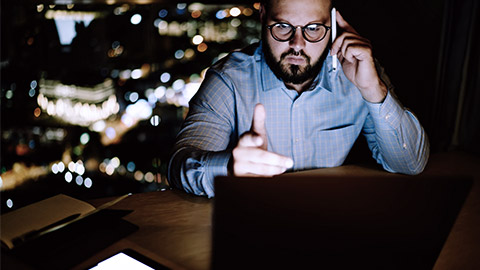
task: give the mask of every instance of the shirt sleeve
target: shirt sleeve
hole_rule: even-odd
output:
[[[388,92],[385,100],[381,103],[372,103],[365,101],[369,110],[369,115],[364,125],[363,132],[373,156],[384,169],[391,172],[409,174],[413,175],[421,173],[424,169],[428,161],[429,155],[429,142],[426,133],[415,115],[410,111],[402,106],[394,94],[392,85],[381,68],[379,72],[382,79],[387,86]]]
[[[168,176],[169,182],[173,187],[182,189],[189,193],[210,197],[214,197],[213,181],[216,176],[227,175],[227,165],[231,156],[231,150],[228,150],[234,133],[234,107],[233,86],[220,74],[210,69],[207,73],[206,77],[199,90],[189,103],[189,112],[179,133],[170,159]]]

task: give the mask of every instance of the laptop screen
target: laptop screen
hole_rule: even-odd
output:
[[[472,179],[456,176],[444,177],[401,176],[392,174],[391,176],[360,177],[310,176],[286,176],[271,178],[251,178],[219,177],[215,179],[215,191],[213,220],[212,269],[224,269],[322,268],[329,269],[367,267],[389,269],[431,269],[435,262],[472,184]]]

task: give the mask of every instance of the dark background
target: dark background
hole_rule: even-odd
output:
[[[151,66],[150,76],[141,80],[114,81],[121,111],[130,103],[122,97],[134,88],[141,94],[145,89],[159,86],[159,75],[167,70],[172,76],[170,83],[178,78],[187,79],[192,74],[199,73],[211,64],[219,54],[248,45],[253,37],[259,37],[258,25],[248,24],[246,20],[258,20],[258,13],[253,7],[254,1],[202,1],[220,9],[235,6],[250,7],[256,12],[250,17],[238,16],[242,23],[237,38],[221,43],[209,42],[207,52],[197,54],[191,61],[173,59],[175,50],[191,48],[190,38],[183,36],[178,37],[160,36],[152,24],[162,9],[170,11],[165,21],[181,21],[192,20],[189,13],[174,13],[178,2],[162,0],[116,2],[110,5],[105,1],[21,1],[7,0],[1,2],[1,161],[1,174],[11,171],[16,162],[28,166],[48,166],[49,162],[61,159],[65,147],[78,145],[79,135],[88,131],[91,141],[76,158],[94,157],[99,160],[106,158],[119,157],[121,161],[133,160],[143,172],[152,171],[165,177],[169,153],[187,108],[159,102],[153,110],[163,118],[161,124],[155,127],[144,121],[125,135],[119,143],[106,146],[100,145],[98,134],[82,127],[66,124],[46,116],[34,117],[33,112],[37,106],[36,96],[29,96],[30,82],[44,77],[59,80],[66,84],[94,85],[108,78],[112,70],[133,69],[147,63]],[[395,1],[367,0],[337,0],[335,5],[349,23],[362,35],[372,41],[375,56],[385,68],[402,103],[416,114],[426,130],[430,140],[432,153],[448,151],[464,151],[479,156],[480,144],[477,139],[480,135],[480,85],[479,72],[480,56],[479,3],[474,0],[417,0]],[[116,174],[109,176],[93,171],[87,173],[96,182],[90,190],[64,181],[61,175],[51,174],[29,181],[13,190],[1,191],[2,213],[31,202],[61,192],[85,199],[134,192],[141,192],[162,189],[165,182],[155,183],[134,180],[132,176]],[[61,46],[53,21],[43,18],[49,4],[58,4],[51,9],[66,9],[65,3],[75,4],[72,10],[101,11],[111,15],[92,22],[69,46]],[[67,134],[62,141],[41,140],[42,135],[49,129],[63,129]],[[112,59],[106,56],[106,52],[116,39],[126,48],[122,56]],[[122,16],[111,16],[112,10],[126,3],[130,9]],[[130,16],[136,13],[143,14],[142,23],[133,27],[129,22]],[[28,154],[18,155],[14,149],[20,144],[29,145]],[[200,20],[219,23],[213,12],[203,14]],[[6,209],[7,199],[13,200],[15,206]],[[44,12],[37,12],[38,4],[44,4]],[[7,99],[7,91],[14,95]]]

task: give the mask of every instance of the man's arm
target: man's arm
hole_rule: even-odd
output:
[[[234,133],[234,107],[233,90],[223,78],[216,72],[209,70],[207,76],[198,92],[191,101],[189,111],[182,128],[177,138],[170,161],[168,176],[169,182],[172,186],[197,195],[206,195],[210,197],[214,196],[213,185],[213,180],[216,175],[227,175],[227,165],[232,153],[227,150],[230,142]]]
[[[423,128],[414,114],[402,106],[394,94],[393,87],[384,72],[382,68],[378,66],[378,71],[381,77],[388,89],[388,93],[385,99],[382,103],[372,103],[366,102],[370,112],[363,129],[363,133],[367,140],[368,145],[378,163],[382,165],[385,170],[392,172],[408,174],[417,174],[422,172],[428,162],[429,154],[429,143],[428,138]]]
[[[419,174],[424,168],[428,160],[429,152],[429,143],[424,130],[415,116],[410,112],[402,107],[394,95],[392,86],[387,77],[377,64],[372,53],[372,47],[370,41],[360,36],[352,26],[347,23],[337,10],[337,23],[344,31],[332,44],[331,54],[338,54],[344,72],[347,77],[360,91],[368,107],[370,113],[362,130],[375,159],[388,171],[409,174]]]
[[[267,137],[265,125],[266,112],[262,104],[257,104],[253,112],[251,129],[237,138],[238,133],[236,125],[237,117],[251,117],[246,115],[235,115],[234,92],[235,87],[215,71],[210,71],[201,88],[190,103],[190,111],[179,134],[174,148],[174,152],[169,165],[169,180],[171,185],[197,195],[206,195],[210,197],[214,196],[213,180],[215,176],[229,174],[227,164],[231,164],[230,173],[236,176],[271,176],[283,173],[289,168],[293,166],[293,159],[268,151],[267,146]]]

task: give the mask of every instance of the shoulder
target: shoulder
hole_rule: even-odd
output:
[[[255,63],[259,57],[258,52],[260,48],[259,43],[254,43],[242,49],[236,50],[231,52],[226,56],[222,58],[213,64],[209,69],[221,74],[226,74],[238,72],[249,72],[251,68],[255,65]]]
[[[196,95],[197,98],[211,99],[213,97],[211,96],[220,97],[227,100],[234,95],[234,92],[238,89],[257,89],[256,71],[260,65],[257,60],[259,57],[261,52],[261,48],[258,43],[239,50],[234,51],[216,62],[209,68],[201,85],[199,90]]]

